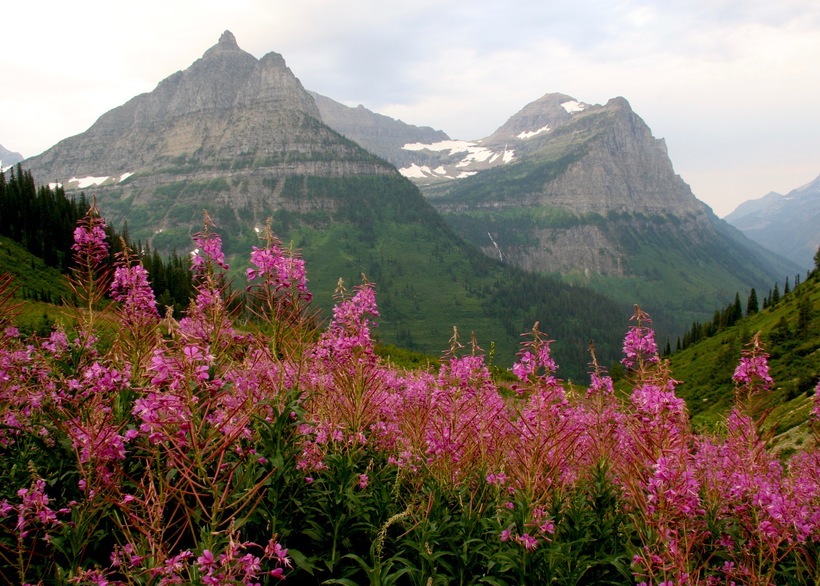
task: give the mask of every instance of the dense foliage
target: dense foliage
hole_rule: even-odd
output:
[[[630,394],[620,397],[593,355],[589,388],[570,387],[558,379],[549,338],[535,325],[525,337],[512,371],[517,383],[502,388],[493,382],[481,351],[454,336],[438,371],[401,371],[375,355],[372,338],[378,312],[373,285],[365,281],[348,293],[340,283],[332,321],[324,331],[315,330],[303,260],[286,251],[269,230],[250,256],[248,308],[265,324],[259,332],[238,329],[226,297],[226,259],[210,221],[196,237],[192,266],[197,293],[184,319],[161,318],[144,269],[127,250],[119,254],[114,272],[104,270],[107,249],[103,222],[93,207],[75,232],[71,286],[79,302],[74,327],[59,326],[47,336],[24,339],[13,325],[14,301],[7,277],[0,281],[0,574],[8,584],[258,584],[286,580],[306,584],[681,584],[816,584],[820,577],[820,450],[816,441],[783,463],[766,449],[760,405],[772,384],[760,338],[752,336],[734,373],[735,403],[722,434],[695,435],[666,362],[660,359],[648,317],[638,308],[624,341],[622,363],[631,384]],[[820,417],[820,402],[815,397],[814,418]]]

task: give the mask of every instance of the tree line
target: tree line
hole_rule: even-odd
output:
[[[67,273],[71,267],[71,249],[74,231],[78,222],[89,210],[91,203],[83,191],[76,197],[69,198],[61,186],[37,186],[31,173],[19,164],[6,172],[0,172],[0,234],[16,242],[33,255],[42,259],[46,265]],[[116,256],[126,247],[139,256],[149,275],[159,307],[173,306],[176,314],[185,309],[193,291],[192,280],[187,258],[181,258],[176,252],[163,258],[147,244],[130,242],[126,223],[122,235],[108,225],[106,231],[109,247],[108,267],[113,267]]]
[[[680,351],[702,340],[713,336],[727,328],[733,326],[742,318],[779,305],[781,301],[799,288],[801,284],[801,277],[798,273],[794,278],[794,289],[791,288],[789,276],[786,278],[782,295],[780,291],[779,283],[775,283],[766,296],[760,301],[755,288],[751,288],[746,303],[746,309],[744,314],[739,293],[736,293],[734,301],[726,306],[723,310],[716,310],[711,321],[703,323],[694,320],[690,329],[684,334],[682,338],[678,338],[675,351]],[[801,337],[807,335],[808,324],[810,320],[812,308],[808,298],[804,297],[799,300],[797,330],[795,334]],[[815,256],[815,268],[807,273],[807,280],[820,273],[820,247]],[[668,344],[665,354],[671,354],[671,348]]]

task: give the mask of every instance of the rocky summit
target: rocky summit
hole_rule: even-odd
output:
[[[41,155],[25,161],[35,175],[70,187],[110,186],[128,179],[135,190],[140,184],[140,178],[149,176],[152,184],[160,182],[158,175],[176,175],[189,181],[211,178],[225,170],[267,168],[272,176],[302,172],[330,175],[393,172],[388,166],[371,158],[363,162],[361,149],[342,139],[321,123],[321,117],[314,101],[288,67],[281,55],[271,52],[259,59],[240,49],[233,34],[226,30],[216,44],[186,70],[177,72],[160,82],[154,91],[140,95],[105,114],[85,133],[64,140]]]

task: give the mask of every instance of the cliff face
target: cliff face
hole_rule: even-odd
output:
[[[323,125],[315,102],[277,53],[270,53],[258,60],[238,47],[233,35],[226,30],[216,44],[186,70],[175,73],[159,83],[155,91],[140,95],[105,114],[85,133],[62,141],[41,155],[27,160],[26,164],[37,177],[68,184],[72,178],[95,177],[116,178],[126,173],[150,174],[164,169],[186,167],[189,171],[232,168],[237,166],[275,169],[287,160],[326,160],[349,161],[362,159],[362,152]],[[372,173],[373,165],[371,161],[358,172]],[[333,168],[321,172],[334,173]]]
[[[634,113],[624,98],[616,98],[600,109],[586,111],[556,133],[556,137],[588,136],[585,155],[570,165],[560,176],[544,185],[538,199],[551,205],[562,206],[579,213],[595,213],[624,212],[684,216],[690,214],[705,215],[705,206],[695,198],[690,189],[674,171],[663,140],[654,138],[646,124]]]

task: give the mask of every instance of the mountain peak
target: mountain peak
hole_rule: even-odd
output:
[[[526,140],[537,135],[545,135],[567,122],[573,115],[586,109],[588,105],[579,102],[569,95],[558,93],[548,93],[527,104],[489,137],[485,138],[482,142],[486,144],[507,144],[517,139]]]
[[[222,34],[219,39],[218,44],[221,45],[229,46],[238,48],[238,44],[237,44],[235,36],[229,30],[225,30]]]
[[[228,29],[222,33],[217,44],[210,48],[204,53],[203,57],[210,57],[214,55],[239,52],[244,53],[239,47],[235,37]]]

